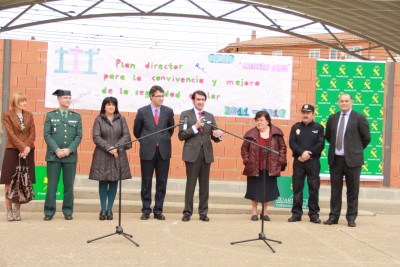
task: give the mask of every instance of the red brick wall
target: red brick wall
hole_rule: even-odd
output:
[[[47,43],[34,41],[25,41],[13,40],[11,47],[12,52],[11,57],[12,61],[11,70],[11,95],[16,92],[22,92],[28,95],[28,107],[34,114],[37,132],[36,145],[36,159],[37,165],[45,165],[45,155],[46,147],[43,137],[43,126],[46,112],[52,110],[44,108],[44,98],[46,67],[46,57]],[[314,59],[294,57],[294,65],[292,87],[291,120],[278,120],[272,122],[282,129],[287,141],[291,125],[300,119],[299,109],[303,103],[315,103],[315,89],[316,63]],[[214,144],[215,158],[211,172],[211,179],[232,181],[245,180],[245,176],[241,175],[243,167],[240,155],[241,140],[225,134],[223,143]],[[90,168],[92,153],[94,149],[91,133],[93,122],[99,111],[76,110],[83,116],[83,138],[79,150],[79,159],[77,172],[81,174],[87,174]],[[400,187],[400,118],[394,115],[393,128],[391,180],[391,186]],[[237,118],[228,118],[216,117],[218,126],[225,130],[241,136],[249,129],[254,126],[253,119]],[[175,133],[173,139],[173,147],[170,174],[171,178],[185,178],[185,168],[181,158],[183,143],[179,141]],[[140,176],[140,161],[138,156],[139,144],[134,142],[133,148],[128,153],[133,176]],[[400,68],[397,68],[395,84],[396,88],[394,103],[400,103]],[[133,121],[136,113],[128,112],[121,114],[126,117],[132,135]],[[292,161],[289,148],[289,165],[283,175],[290,176],[292,171]],[[3,39],[0,43],[0,71],[3,66]],[[370,182],[363,185],[381,186],[381,182]],[[396,104],[394,114],[400,114],[400,106]],[[180,118],[178,113],[175,117],[176,121]]]

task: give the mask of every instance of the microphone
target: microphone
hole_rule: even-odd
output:
[[[202,123],[211,127],[211,129],[214,129],[219,130],[219,128],[213,125],[211,120],[210,122],[208,119],[208,121],[204,118],[203,117]],[[222,136],[219,136],[218,138],[221,142],[222,140]]]
[[[183,126],[183,130],[187,130],[188,117],[186,116],[184,117]]]

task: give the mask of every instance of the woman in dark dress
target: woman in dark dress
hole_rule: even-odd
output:
[[[26,160],[28,166],[29,176],[33,183],[35,183],[34,143],[35,139],[35,126],[32,112],[26,111],[27,103],[27,98],[24,94],[16,93],[11,97],[11,110],[2,114],[2,118],[6,133],[7,139],[5,152],[2,166],[0,184],[5,184],[5,194],[6,196],[9,189],[12,176],[15,174],[19,159]],[[21,221],[20,210],[20,204],[14,204],[13,208],[10,199],[5,198],[6,208],[6,217],[8,221]]]
[[[279,196],[279,192],[277,184],[277,177],[280,176],[280,172],[284,170],[287,164],[286,155],[286,145],[283,136],[283,132],[277,127],[271,124],[271,118],[267,111],[258,111],[255,117],[256,126],[245,133],[244,138],[250,141],[279,152],[279,154],[275,154],[270,152],[267,153],[266,164],[265,195],[263,195],[264,182],[263,175],[263,149],[245,140],[241,147],[241,155],[243,160],[244,168],[243,175],[247,175],[247,189],[245,198],[250,199],[252,204],[252,215],[251,220],[258,221],[258,216],[257,207],[258,203],[264,203],[264,219],[260,214],[260,218],[266,221],[270,221],[267,211],[267,205],[269,201],[276,200]]]
[[[118,100],[114,97],[108,97],[103,100],[100,112],[100,115],[96,117],[93,128],[93,141],[96,146],[93,156],[89,177],[90,179],[99,181],[99,190],[101,209],[99,217],[100,220],[113,220],[113,215],[112,210],[117,191],[118,184],[118,180],[131,179],[131,174],[127,154],[125,148],[111,149],[131,141],[129,130],[125,118],[120,115],[118,109]]]

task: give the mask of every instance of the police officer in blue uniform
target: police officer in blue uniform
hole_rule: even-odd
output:
[[[52,94],[56,95],[59,103],[59,108],[47,113],[46,119],[44,125],[44,138],[47,145],[46,159],[47,163],[47,175],[48,179],[47,192],[44,207],[44,221],[51,221],[56,211],[56,194],[61,171],[63,172],[64,196],[62,210],[65,220],[72,220],[74,196],[73,193],[73,188],[76,171],[77,157],[77,148],[81,141],[82,137],[82,124],[81,115],[69,109],[71,102],[71,91],[58,89]]]
[[[321,223],[319,216],[320,209],[318,203],[318,196],[320,185],[320,155],[324,148],[324,129],[322,125],[314,121],[314,107],[309,104],[304,104],[301,109],[302,121],[296,123],[292,126],[289,138],[289,145],[293,153],[294,160],[293,165],[293,174],[292,178],[293,190],[293,200],[292,215],[288,220],[288,222],[292,222],[301,221],[302,212],[304,180],[306,176],[309,190],[309,195],[308,204],[309,210],[308,214],[311,222],[316,223]]]

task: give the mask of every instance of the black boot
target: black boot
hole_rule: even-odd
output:
[[[102,210],[101,211],[99,215],[99,220],[105,220],[106,218],[106,211]]]
[[[113,215],[112,211],[108,211],[106,212],[107,220],[113,220]]]

